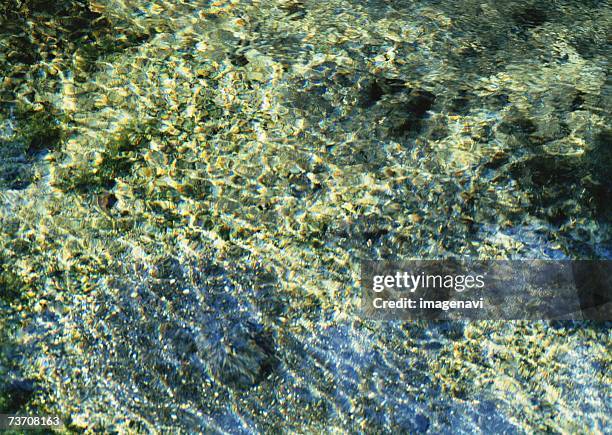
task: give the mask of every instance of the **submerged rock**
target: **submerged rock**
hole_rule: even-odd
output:
[[[11,414],[22,410],[23,406],[26,405],[36,391],[35,381],[28,379],[24,379],[20,380],[15,380],[7,382],[3,380],[0,384],[0,413]]]
[[[155,278],[148,278],[134,287],[116,282],[103,297],[100,306],[120,308],[116,315],[108,316],[108,311],[102,310],[92,314],[97,318],[103,319],[113,333],[109,341],[120,350],[129,352],[143,371],[153,370],[159,377],[185,376],[195,382],[205,383],[211,381],[233,389],[243,389],[253,387],[266,378],[277,364],[274,340],[261,323],[255,306],[245,299],[230,281],[223,269],[216,267],[206,267],[204,273],[194,269],[185,272],[184,267],[199,268],[203,266],[184,266],[171,259],[156,271]],[[142,344],[136,348],[130,348],[129,342]],[[167,386],[180,389],[181,385]],[[158,373],[156,367],[164,369]]]

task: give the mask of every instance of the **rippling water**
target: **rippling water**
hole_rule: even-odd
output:
[[[0,7],[0,247],[0,412],[26,411],[62,415],[72,430],[151,432],[321,432],[409,433],[606,432],[610,413],[610,325],[581,322],[375,322],[359,319],[359,260],[462,257],[501,258],[611,258],[609,30],[612,14],[606,1],[344,1],[101,0],[44,2],[11,0]]]

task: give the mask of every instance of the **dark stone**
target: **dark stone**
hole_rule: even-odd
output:
[[[0,409],[0,413],[14,413],[19,411],[29,401],[37,389],[33,380],[16,380],[3,387],[0,387],[0,396],[4,396],[6,398],[4,406]]]
[[[31,12],[37,13],[54,14],[65,11],[69,8],[69,2],[55,1],[51,2],[46,0],[31,0],[26,3]]]
[[[523,136],[533,134],[537,129],[536,125],[529,119],[522,117],[515,117],[517,118],[512,118],[503,122],[499,125],[497,130],[502,133],[507,134]]]
[[[536,6],[529,6],[524,9],[515,11],[512,15],[512,18],[517,25],[524,28],[534,28],[540,26],[546,22],[548,18],[546,11]]]
[[[40,115],[35,113],[32,118],[28,120],[33,130],[26,152],[28,156],[34,156],[44,150],[50,150],[55,149],[61,140],[62,136],[62,131],[57,122],[50,113],[44,113]]]
[[[571,104],[571,110],[573,111],[580,110],[585,102],[584,98],[584,94],[582,92],[578,92],[573,100]]]
[[[254,323],[248,322],[241,325],[236,323],[227,336],[232,338],[231,347],[224,345],[217,345],[203,348],[208,350],[210,369],[214,377],[225,385],[233,389],[246,389],[254,386],[270,375],[279,362],[274,356],[274,342],[272,336],[264,331],[260,326]]]
[[[384,94],[382,87],[376,82],[371,82],[364,87],[361,92],[360,97],[359,106],[363,108],[369,108],[375,104],[381,99]]]
[[[70,31],[70,37],[76,39],[80,36],[86,35],[91,31],[90,28],[94,22],[98,25],[107,26],[111,25],[102,15],[88,8],[84,8],[79,11],[79,15],[68,17],[70,18],[65,18],[60,21],[65,28]],[[99,23],[95,20],[102,21],[102,23]]]
[[[446,126],[440,125],[435,127],[430,131],[429,136],[432,140],[439,140],[444,138],[448,136],[449,132]]]
[[[383,78],[385,77],[366,83],[360,94],[358,105],[363,108],[369,108],[378,102],[385,94],[395,94],[402,91],[409,91],[410,89],[406,87],[405,82],[399,79]]]
[[[462,90],[457,97],[452,100],[448,111],[452,114],[461,115],[465,115],[469,113],[470,109],[470,99],[466,92]]]
[[[39,56],[34,47],[31,47],[25,50],[13,51],[8,53],[7,58],[11,63],[21,63],[27,65],[32,65],[39,61]]]
[[[244,55],[240,54],[233,54],[229,56],[230,61],[234,66],[241,67],[247,65],[249,62],[247,58]]]
[[[151,379],[162,379],[180,400],[191,400],[202,396],[201,386],[203,382],[214,383],[217,389],[245,390],[257,385],[269,376],[278,365],[274,338],[254,313],[254,307],[248,299],[240,296],[240,292],[228,278],[226,269],[208,263],[185,265],[173,257],[167,257],[157,262],[153,268],[140,278],[144,283],[135,286],[117,282],[111,283],[113,291],[101,296],[98,315],[105,321],[113,336],[106,339],[113,347],[113,361],[107,362],[114,377],[127,385],[133,385],[151,395],[160,394],[159,384],[151,383]],[[120,365],[113,363],[130,359],[132,366],[127,371]],[[115,307],[111,316],[108,311],[109,307]]]
[[[429,418],[420,413],[413,414],[413,410],[403,407],[398,410],[394,416],[395,432],[401,433],[420,434],[426,433],[429,428],[430,424]]]
[[[437,97],[433,93],[423,90],[417,89],[412,92],[408,103],[406,109],[411,115],[417,118],[423,118],[426,112],[431,109]]]
[[[573,200],[578,207],[596,219],[605,221],[612,211],[612,184],[609,177],[609,169],[612,165],[611,131],[603,131],[594,139],[592,147],[582,159],[576,159],[572,157],[536,154],[527,157],[508,166],[508,174],[517,181],[523,190],[530,193],[531,207],[528,211],[546,220],[556,227],[560,226],[573,216],[576,210],[572,208],[567,208],[568,200]],[[523,123],[517,122],[506,127],[512,131],[526,133],[534,130],[532,123],[527,121]]]
[[[427,111],[431,109],[436,99],[435,95],[427,91],[418,89],[412,91],[406,104],[397,109],[401,118],[401,122],[396,126],[392,128],[392,132],[393,136],[398,137],[406,136],[412,133],[418,133],[421,131],[423,123],[422,122],[425,117]]]
[[[610,180],[610,168],[612,168],[612,130],[605,130],[596,136],[594,143],[594,147],[587,156],[590,163],[589,171],[592,175],[593,183],[588,183],[589,190],[598,214],[603,217],[608,216],[612,213],[612,183]]]
[[[303,19],[307,14],[307,12],[304,3],[300,1],[297,1],[286,4],[280,8],[285,11],[288,16],[291,16],[291,20],[296,20]]]
[[[495,110],[498,110],[510,104],[510,100],[508,94],[495,94],[497,95],[492,95],[485,98],[485,104]]]
[[[116,196],[112,193],[106,193],[102,194],[97,197],[98,204],[103,211],[109,212],[117,202],[117,200]]]
[[[344,87],[348,87],[352,85],[353,81],[352,77],[347,74],[343,73],[339,73],[334,76],[335,81],[339,86]]]
[[[364,239],[367,240],[378,241],[380,238],[389,233],[389,230],[386,228],[372,228],[364,231],[363,234]]]
[[[345,238],[352,243],[356,243],[362,246],[369,241],[376,245],[385,236],[390,233],[391,227],[384,219],[371,216],[363,216],[358,220],[350,224],[343,224],[338,227],[340,228],[330,228],[332,235],[336,237]]]
[[[561,157],[545,155],[539,155],[528,159],[513,167],[511,172],[517,180],[521,180],[525,184],[531,182],[532,186],[539,190],[545,187],[550,187],[553,185],[561,185],[568,184],[575,180],[576,175],[572,166],[569,166],[567,161]]]
[[[21,190],[27,188],[31,182],[31,176],[32,174],[29,165],[17,163],[13,165],[8,165],[5,167],[0,167],[0,184],[4,185],[7,188],[13,190]]]
[[[429,419],[424,415],[422,414],[416,414],[415,419],[415,429],[417,433],[426,433],[430,425]]]
[[[406,87],[406,83],[400,79],[384,78],[383,77],[381,86],[386,89],[386,93],[394,94],[403,91],[409,91],[410,89]]]

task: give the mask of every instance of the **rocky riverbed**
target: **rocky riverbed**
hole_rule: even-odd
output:
[[[609,62],[611,11],[607,1],[521,1],[303,0],[275,1],[135,0],[9,0],[0,10],[0,412],[26,411],[61,415],[69,431],[196,432],[455,432],[606,432],[610,424],[610,324],[575,322],[373,322],[358,317],[360,259],[461,258],[610,258],[611,151]]]

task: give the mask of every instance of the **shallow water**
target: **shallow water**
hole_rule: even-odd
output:
[[[49,4],[33,0],[1,6],[0,69],[4,77],[0,100],[0,309],[0,409],[22,409],[61,415],[73,430],[156,432],[455,432],[606,432],[610,413],[610,325],[580,322],[379,323],[358,318],[360,259],[459,258],[610,258],[610,169],[609,3],[601,1],[510,2],[476,1],[139,1],[103,0]]]

